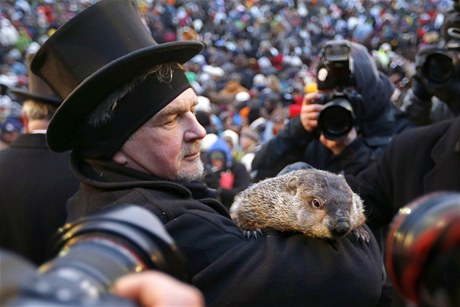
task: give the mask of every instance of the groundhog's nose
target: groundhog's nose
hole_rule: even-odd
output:
[[[334,228],[333,229],[334,234],[337,236],[343,236],[347,234],[350,230],[350,225],[348,221],[343,219],[339,219],[341,220],[338,220]]]

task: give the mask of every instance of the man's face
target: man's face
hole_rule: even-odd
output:
[[[203,172],[203,166],[200,156],[201,139],[206,135],[206,131],[198,122],[195,116],[195,107],[197,103],[197,98],[193,90],[189,88],[182,93],[138,129],[125,143],[113,158],[116,163],[169,180],[190,181],[200,179]]]

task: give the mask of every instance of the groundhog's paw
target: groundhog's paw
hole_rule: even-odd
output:
[[[369,243],[370,239],[370,235],[367,230],[363,227],[359,227],[354,230],[353,229],[353,234],[357,239],[359,241],[363,243]]]
[[[257,229],[255,230],[243,230],[243,233],[246,238],[250,239],[252,237],[256,238],[256,239],[263,236],[261,229]]]

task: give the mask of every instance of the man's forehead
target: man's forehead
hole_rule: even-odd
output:
[[[185,91],[173,100],[157,113],[157,116],[165,116],[171,114],[180,113],[185,111],[189,111],[190,109],[198,104],[197,98],[192,91],[190,93],[186,93],[189,91]]]

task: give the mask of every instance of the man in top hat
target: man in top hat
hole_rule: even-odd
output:
[[[68,157],[68,152],[58,153],[51,151],[47,146],[45,134],[50,120],[62,100],[39,78],[29,71],[28,92],[21,89],[11,89],[22,105],[22,120],[24,124],[25,132],[21,134],[11,143],[10,147],[0,152],[0,243],[0,247],[20,254],[36,264],[40,264],[47,259],[47,245],[50,238],[66,221],[66,200],[78,189],[78,181],[71,172]]]
[[[180,41],[157,44],[140,19],[134,1],[102,0],[87,8],[57,30],[38,51],[32,62],[32,70],[46,81],[65,100],[51,121],[47,134],[48,143],[52,150],[61,151],[72,150],[71,162],[74,170],[81,182],[79,192],[68,201],[68,219],[73,220],[99,209],[124,204],[135,204],[145,207],[158,216],[188,261],[193,284],[203,292],[207,306],[295,306],[307,304],[311,306],[374,306],[379,299],[382,283],[382,260],[374,237],[367,243],[359,242],[351,236],[330,241],[311,239],[295,233],[281,233],[266,229],[262,236],[247,238],[233,222],[224,206],[214,198],[215,194],[202,183],[203,165],[200,158],[200,144],[206,133],[195,117],[197,98],[180,66],[201,51],[203,44],[191,41]]]

